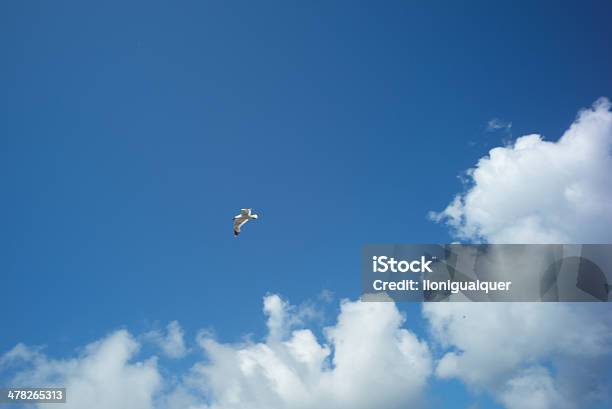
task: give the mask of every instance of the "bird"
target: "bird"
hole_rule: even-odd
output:
[[[248,221],[252,219],[257,219],[259,215],[251,213],[252,208],[245,208],[241,209],[241,213],[233,218],[233,222],[234,237],[236,237],[240,234],[242,226]]]

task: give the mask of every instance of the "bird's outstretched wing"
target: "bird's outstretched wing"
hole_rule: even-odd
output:
[[[234,236],[238,236],[240,234],[241,228],[249,219],[245,217],[238,217],[234,219],[233,229],[234,231]]]

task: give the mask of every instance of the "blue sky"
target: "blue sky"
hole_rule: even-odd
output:
[[[47,346],[48,353],[61,356],[115,329],[125,327],[137,333],[178,319],[190,338],[202,327],[214,329],[220,340],[234,340],[246,333],[265,334],[260,302],[266,293],[279,293],[298,304],[330,290],[336,298],[356,298],[359,293],[359,254],[362,244],[385,242],[422,243],[451,241],[447,227],[427,220],[428,210],[442,210],[462,187],[457,177],[491,149],[509,138],[535,132],[554,140],[572,123],[579,108],[588,106],[600,96],[612,96],[611,4],[567,2],[487,2],[420,4],[358,2],[260,3],[164,2],[11,2],[0,4],[0,113],[1,230],[0,273],[2,278],[0,352],[20,342]],[[232,238],[231,219],[240,207],[254,207],[261,219],[248,224],[239,239]],[[512,123],[510,130],[487,131],[487,123],[494,118]],[[448,385],[457,401],[469,400],[465,389]],[[424,336],[424,324],[416,318],[410,327]],[[403,306],[409,314],[419,314],[419,305]]]

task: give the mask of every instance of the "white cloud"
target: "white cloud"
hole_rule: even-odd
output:
[[[590,400],[607,398],[608,378],[600,375],[609,369],[612,329],[609,305],[432,303],[423,305],[423,315],[429,327],[432,345],[440,348],[440,357],[434,364],[428,344],[404,327],[404,318],[393,302],[342,302],[336,323],[318,334],[304,324],[321,315],[314,305],[293,306],[275,294],[264,297],[264,312],[267,316],[267,333],[261,342],[221,343],[203,331],[198,337],[198,343],[207,356],[182,376],[159,369],[156,357],[136,360],[140,343],[123,329],[87,346],[75,358],[51,359],[40,349],[19,344],[0,358],[0,374],[11,372],[13,385],[66,385],[69,398],[65,408],[204,409],[295,409],[319,407],[330,409],[391,408],[418,407],[433,370],[440,379],[459,379],[472,390],[488,392],[508,409],[568,409],[583,406]],[[448,222],[461,238],[494,242],[579,242],[612,241],[612,187],[606,178],[611,174],[612,116],[608,100],[600,100],[590,109],[583,112],[558,142],[545,142],[538,134],[521,137],[513,145],[494,149],[469,174],[474,185],[434,218]],[[155,331],[137,339],[153,340],[170,357],[183,357],[187,350],[181,325],[172,321],[165,332]]]
[[[19,365],[23,368],[13,377],[11,384],[23,387],[33,387],[48,386],[67,387],[67,402],[61,407],[67,409],[79,409],[83,408],[94,409],[146,409],[153,408],[153,398],[161,384],[161,378],[158,372],[156,360],[153,358],[138,362],[130,362],[140,346],[127,331],[121,330],[85,347],[83,351],[78,357],[64,360],[49,359],[35,348],[28,348],[20,344],[1,358],[0,372],[10,365]]]
[[[211,361],[194,366],[189,384],[200,386],[213,397],[212,409],[244,408],[308,408],[312,407],[341,408],[393,408],[410,403],[414,407],[418,403],[431,371],[429,348],[412,333],[402,327],[404,319],[393,303],[367,303],[343,301],[336,325],[325,329],[324,333],[327,343],[320,343],[310,329],[299,329],[284,337],[270,336],[286,332],[290,320],[288,304],[274,294],[265,298],[264,310],[268,316],[269,335],[264,343],[237,345],[221,344],[206,336],[199,341]]]
[[[554,381],[551,377],[548,370],[542,367],[532,367],[524,371],[515,378],[509,380],[500,394],[500,401],[509,409],[562,409],[571,407],[556,388]]]
[[[481,303],[430,303],[423,306],[423,314],[429,323],[433,340],[450,349],[437,364],[436,373],[441,378],[459,378],[471,386],[495,386],[504,381],[526,366],[553,359],[577,359],[586,361],[609,355],[612,351],[612,320],[606,317],[607,305],[580,305],[541,303],[497,303],[487,304],[485,309]]]
[[[512,146],[498,147],[490,150],[489,155],[480,159],[475,168],[467,172],[472,186],[463,194],[459,194],[441,213],[430,213],[434,220],[447,222],[453,229],[458,238],[468,240],[487,240],[493,243],[561,243],[565,242],[604,243],[612,241],[612,184],[609,177],[612,173],[612,116],[610,102],[603,98],[594,103],[592,108],[580,111],[576,120],[557,142],[550,142],[535,134],[519,137]]]
[[[494,119],[489,120],[487,124],[487,131],[491,131],[502,130],[509,131],[512,127],[512,123],[496,118],[492,118]]]
[[[433,303],[423,305],[423,313],[429,324],[433,339],[443,348],[443,354],[436,367],[436,375],[441,378],[458,378],[473,389],[488,391],[508,409],[523,408],[543,409],[584,407],[594,400],[608,398],[602,391],[610,388],[610,379],[604,375],[609,369],[612,345],[612,323],[609,304],[492,303],[487,305],[466,303]],[[528,135],[518,138],[513,145],[493,149],[467,173],[472,185],[464,194],[458,194],[443,212],[430,214],[434,220],[447,222],[459,239],[495,243],[575,243],[612,242],[612,184],[608,176],[612,174],[612,115],[608,99],[599,99],[591,108],[580,112],[576,120],[557,142],[544,141],[540,135]]]
[[[443,302],[424,304],[422,309],[431,334],[430,342],[440,345],[441,357],[436,361],[435,375],[441,379],[459,379],[472,390],[488,392],[508,409],[523,408],[543,409],[548,408],[574,408],[585,407],[594,402],[610,399],[605,392],[612,387],[611,380],[606,374],[612,361],[612,317],[609,303],[479,303]]]
[[[164,354],[165,355],[171,358],[179,358],[184,356],[187,352],[184,340],[184,333],[181,327],[177,321],[172,321],[167,326],[165,335],[158,331],[157,330],[149,332],[143,336],[145,339],[155,343],[159,346]]]
[[[197,339],[207,358],[196,363],[185,376],[173,376],[163,382],[155,357],[132,363],[140,345],[130,334],[122,330],[88,346],[78,357],[65,360],[48,359],[41,351],[20,344],[0,358],[0,372],[10,366],[22,364],[10,383],[21,385],[51,385],[66,386],[68,390],[67,408],[98,408],[239,409],[310,408],[314,407],[337,408],[380,408],[417,407],[432,371],[432,364],[428,345],[402,326],[405,319],[393,303],[342,302],[336,324],[323,330],[324,342],[319,341],[312,330],[304,328],[293,329],[303,312],[274,294],[264,298],[264,311],[268,318],[268,335],[260,343],[222,344],[203,332]],[[170,324],[168,334],[180,333],[178,323]]]

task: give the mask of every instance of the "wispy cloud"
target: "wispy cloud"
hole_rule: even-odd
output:
[[[512,122],[508,122],[497,118],[492,118],[494,119],[489,120],[487,124],[486,131],[490,132],[493,131],[502,130],[507,132],[511,132],[510,131],[512,127]]]
[[[164,334],[158,330],[151,331],[145,334],[143,338],[154,343],[160,347],[162,352],[168,357],[173,358],[182,358],[187,352],[184,340],[184,333],[181,327],[177,321],[171,321],[166,328],[166,334]]]

